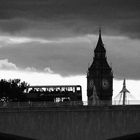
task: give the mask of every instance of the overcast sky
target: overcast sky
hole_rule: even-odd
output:
[[[100,26],[102,29],[102,37],[107,53],[108,62],[112,66],[114,74],[114,82],[113,86],[114,96],[121,90],[123,82],[117,79],[121,80],[125,77],[127,81],[128,90],[138,99],[140,99],[139,91],[140,79],[140,4],[140,0],[0,0],[0,73],[0,77],[8,79],[19,78],[33,85],[77,84],[82,85],[83,91],[83,100],[86,100],[86,73],[93,60],[94,52],[98,38],[98,30]]]
[[[140,0],[67,0],[0,0],[0,70],[14,70],[37,71],[47,73],[52,73],[59,74],[63,76],[73,76],[86,74],[89,65],[92,63],[93,51],[96,45],[98,38],[98,28],[102,26],[102,35],[103,41],[107,50],[108,62],[112,65],[115,78],[119,78],[140,79],[140,13]]]

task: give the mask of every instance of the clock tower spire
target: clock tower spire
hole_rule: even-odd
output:
[[[87,78],[87,90],[88,102],[90,103],[94,101],[95,99],[92,98],[94,97],[93,94],[95,94],[95,92],[98,98],[98,103],[105,104],[109,104],[110,106],[112,102],[113,88],[113,75],[112,70],[107,61],[106,52],[106,48],[105,50],[104,45],[102,39],[101,33],[101,29],[99,29],[99,36],[97,44],[95,49],[94,50],[94,56],[93,61],[91,65],[88,69]]]

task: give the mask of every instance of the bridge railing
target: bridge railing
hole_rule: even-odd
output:
[[[79,101],[73,101],[63,102],[59,102],[57,103],[44,101],[40,102],[0,102],[0,108],[17,108],[32,107],[55,107],[59,106],[57,107],[66,106],[104,106],[113,105],[111,106],[123,105],[122,103],[117,100],[113,100],[111,103],[109,102],[110,103],[106,102],[99,102],[93,103],[95,102]],[[127,101],[125,105],[140,105],[140,100],[129,100],[131,101]]]
[[[81,100],[81,102],[77,101],[65,102],[60,102],[56,103],[52,102],[47,102],[44,101],[40,102],[0,102],[0,108],[15,108],[20,107],[18,108],[27,107],[50,107],[65,106],[80,106],[84,104],[86,104],[86,102],[82,102]]]
[[[140,100],[126,100],[125,103],[125,105],[140,105]],[[113,100],[112,103],[112,105],[123,105],[123,101],[117,100]]]

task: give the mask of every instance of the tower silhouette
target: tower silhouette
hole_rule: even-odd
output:
[[[105,50],[101,35],[101,29],[99,29],[99,36],[98,41],[96,47],[94,51],[94,55],[92,64],[91,65],[88,69],[87,76],[87,92],[88,100],[89,104],[97,99],[97,98],[95,99],[94,97],[98,97],[98,103],[111,105],[112,104],[113,86],[113,76],[112,69],[109,65],[107,61],[106,52],[106,48]],[[96,93],[96,96],[95,95]]]

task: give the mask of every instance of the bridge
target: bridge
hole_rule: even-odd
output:
[[[30,139],[43,140],[104,140],[113,139],[122,136],[139,133],[140,131],[140,105],[114,106],[85,106],[81,105],[77,106],[73,105],[65,105],[67,106],[56,104],[58,105],[42,106],[11,106],[6,106],[0,107],[0,132],[3,134],[14,135],[21,137],[26,137]],[[1,138],[1,133],[0,136]]]

